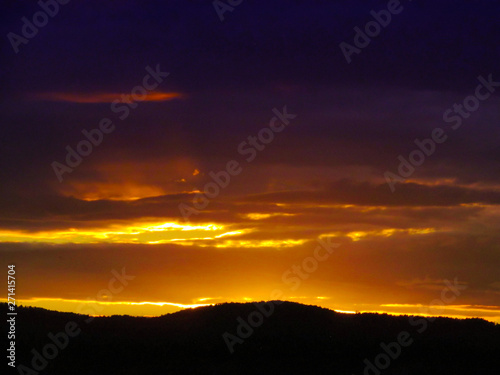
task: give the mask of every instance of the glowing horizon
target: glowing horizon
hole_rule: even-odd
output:
[[[27,307],[36,307],[63,312],[68,312],[94,316],[128,315],[139,317],[155,317],[187,309],[208,306],[223,303],[248,303],[267,301],[262,299],[254,299],[247,297],[243,297],[225,300],[221,298],[205,298],[196,298],[195,301],[201,302],[209,300],[217,300],[212,303],[196,303],[186,304],[173,302],[157,301],[105,301],[88,299],[78,300],[55,298],[35,298],[19,300],[18,304]],[[334,307],[329,303],[322,303],[320,301],[331,298],[318,296],[313,298],[303,297],[292,297],[282,301],[297,302],[327,308],[333,311],[349,314],[366,313],[386,314],[396,316],[403,316],[401,315],[428,317],[443,317],[460,319],[481,318],[488,321],[500,324],[500,309],[496,306],[488,306],[452,305],[436,308],[418,304],[388,304],[374,305],[370,308],[347,304],[344,306]],[[307,303],[299,301],[307,298]],[[441,309],[450,312],[435,311]],[[481,316],[485,312],[490,315]],[[0,302],[7,302],[4,298]],[[353,306],[358,308],[352,309]],[[422,311],[424,308],[427,312]]]

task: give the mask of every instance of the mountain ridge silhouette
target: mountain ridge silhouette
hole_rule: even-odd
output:
[[[52,343],[48,335],[63,332],[68,322],[74,322],[81,331],[52,359],[40,373],[53,375],[64,374],[84,375],[115,374],[322,374],[468,374],[472,373],[497,374],[500,367],[500,325],[477,318],[468,319],[438,318],[432,321],[425,318],[372,313],[345,314],[324,308],[291,302],[276,301],[259,304],[274,307],[274,311],[266,317],[263,313],[260,326],[249,324],[249,316],[259,317],[257,303],[226,303],[184,310],[156,317],[133,317],[125,315],[92,318],[88,316],[21,306],[17,307],[16,364],[32,368],[33,349],[42,354],[46,345]],[[401,347],[400,354],[383,370],[374,366],[376,357],[385,352],[381,344],[392,346],[402,332],[408,333],[412,345]],[[232,355],[223,336],[225,332],[242,341],[234,344]],[[244,339],[238,335],[238,328],[244,321],[253,331]],[[367,361],[373,365],[367,371]],[[428,328],[422,330],[425,320]]]

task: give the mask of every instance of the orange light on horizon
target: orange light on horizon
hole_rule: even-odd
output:
[[[37,307],[56,311],[77,313],[94,316],[128,315],[153,317],[175,312],[186,309],[208,306],[212,306],[216,303],[249,303],[262,300],[254,297],[242,297],[234,299],[209,298],[209,297],[194,299],[199,302],[213,300],[213,303],[198,303],[186,304],[173,302],[135,301],[106,301],[71,299],[55,298],[41,298],[35,298],[18,300],[18,305],[29,307]],[[423,305],[392,304],[367,306],[363,309],[353,309],[352,305],[337,304],[332,306],[319,297],[310,297],[291,297],[283,301],[302,300],[305,305],[315,305],[345,314],[368,313],[386,314],[394,316],[401,316],[442,317],[462,319],[475,318],[477,317],[492,322],[500,324],[500,312],[496,306],[487,306],[453,305],[448,306],[442,311],[434,311],[422,312]],[[391,307],[406,307],[407,312],[400,309],[392,310]],[[4,298],[0,302],[7,302]]]

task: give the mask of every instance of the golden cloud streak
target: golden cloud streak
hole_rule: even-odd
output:
[[[225,248],[280,248],[297,246],[306,243],[309,239],[299,239],[297,240],[293,239],[271,240],[228,240],[218,241],[214,243],[209,243],[203,242],[200,240],[205,240],[206,238],[202,239],[197,239],[201,242],[199,242],[188,240],[177,243],[181,245],[192,246],[206,247]],[[226,235],[225,233],[218,238]]]
[[[244,214],[240,215],[241,217],[246,218],[252,220],[261,220],[273,217],[280,216],[295,216],[298,214],[284,213],[247,213],[249,214]]]
[[[211,240],[225,236],[230,236],[244,233],[241,231],[228,231],[224,226],[212,223],[201,224],[197,225],[181,224],[174,222],[143,222],[108,226],[110,227],[80,230],[75,228],[71,228],[67,230],[60,230],[37,232],[32,233],[28,232],[4,230],[0,231],[0,242],[31,242],[54,243],[98,243],[102,242],[123,243],[145,243],[149,244],[162,243],[191,240]]]
[[[403,229],[389,228],[380,230],[362,231],[352,231],[347,233],[337,232],[320,236],[321,237],[329,236],[336,237],[340,237],[345,236],[349,237],[352,241],[356,242],[369,237],[390,237],[398,234],[415,235],[421,235],[433,233],[437,231],[435,228],[411,228]]]

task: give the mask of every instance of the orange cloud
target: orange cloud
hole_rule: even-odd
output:
[[[46,92],[44,93],[38,93],[30,96],[31,100],[53,101],[79,103],[111,103],[116,100],[124,101],[122,96],[129,97],[130,99],[130,94],[120,93],[106,93],[102,92],[98,93],[80,93],[58,92]],[[183,98],[186,95],[176,92],[168,92],[150,91],[141,101],[157,102],[166,101]]]

